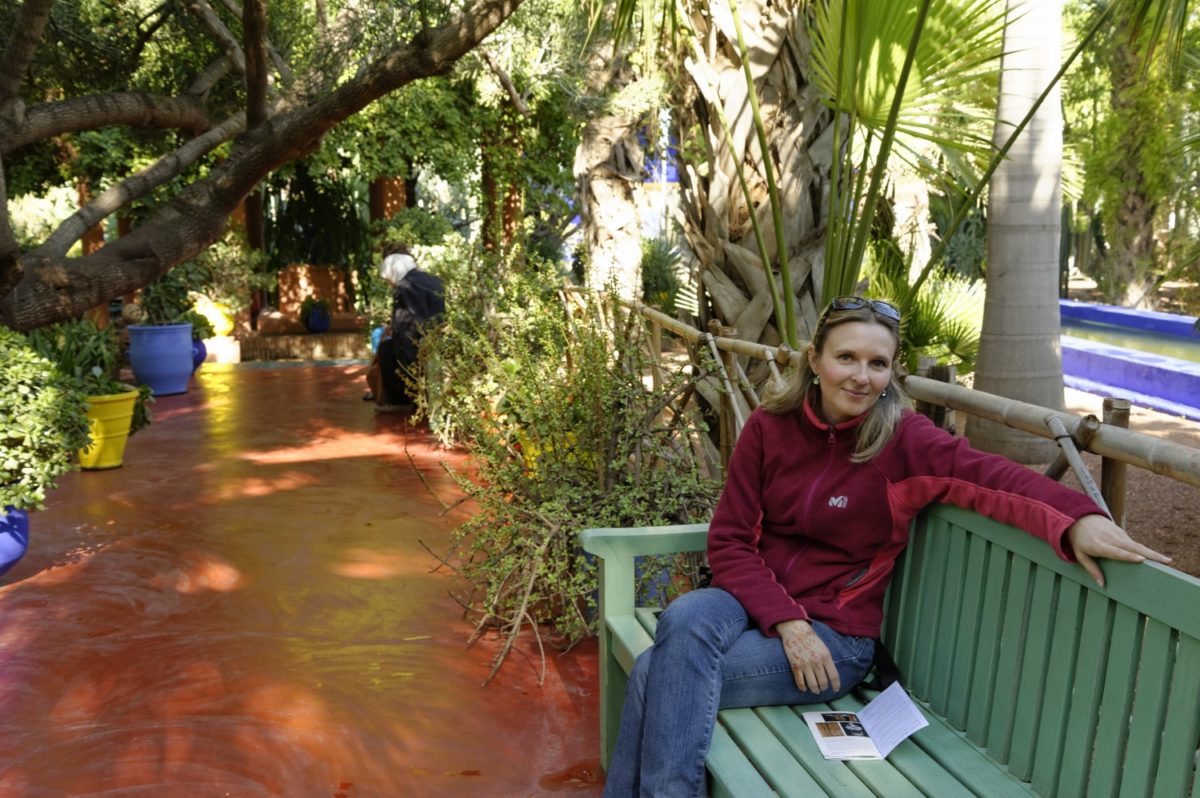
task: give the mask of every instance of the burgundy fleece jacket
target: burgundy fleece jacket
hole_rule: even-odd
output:
[[[869,463],[850,463],[861,417],[830,427],[806,403],[803,412],[775,415],[760,408],[751,414],[735,447],[723,492],[708,533],[708,556],[714,583],[739,599],[753,622],[766,634],[775,636],[774,625],[789,619],[819,620],[846,635],[879,637],[883,598],[895,560],[908,541],[910,520],[924,507],[935,502],[951,503],[1023,529],[1047,541],[1062,560],[1075,561],[1064,532],[1081,516],[1104,512],[1087,496],[1002,457],[973,450],[965,439],[953,437],[919,414],[906,410],[890,442]]]

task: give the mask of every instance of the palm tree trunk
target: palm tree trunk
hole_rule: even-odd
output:
[[[975,383],[976,389],[1053,409],[1064,407],[1057,293],[1061,216],[1062,113],[1057,89],[1045,101],[993,177],[989,186],[987,292]],[[1021,120],[1057,71],[1061,54],[1061,0],[1021,3],[1009,0],[1010,19],[1006,33],[994,142],[999,147],[1011,134],[1011,120]],[[1055,444],[999,424],[971,417],[966,432],[975,447],[1001,453],[1022,462],[1047,462],[1054,457]]]
[[[642,207],[643,153],[637,137],[637,117],[621,114],[607,114],[591,118],[586,125],[576,152],[574,171],[581,218],[588,255],[585,279],[588,286],[598,290],[611,290],[623,299],[640,301],[642,297],[640,212]]]
[[[784,291],[783,301],[794,303],[799,337],[807,340],[817,318],[823,278],[823,209],[832,151],[832,112],[822,105],[808,75],[810,45],[799,2],[770,3],[756,0],[738,3],[754,88],[758,96],[769,149],[764,154],[756,135],[732,18],[719,3],[691,16],[701,48],[680,55],[687,75],[676,80],[672,106],[681,129],[680,174],[685,236],[696,259],[694,267],[718,315],[745,340],[775,345],[786,339],[775,316],[767,275],[750,219],[753,213],[761,226],[768,264],[779,262],[763,157],[774,159],[786,227],[784,241],[793,284]],[[751,198],[749,205],[737,176],[741,169]],[[703,162],[688,155],[703,152]],[[752,381],[763,375],[751,372]]]

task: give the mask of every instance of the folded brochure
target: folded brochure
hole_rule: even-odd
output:
[[[805,712],[803,717],[812,732],[820,751],[826,759],[845,760],[867,760],[884,759],[903,740],[929,723],[899,683],[893,683],[858,712]]]

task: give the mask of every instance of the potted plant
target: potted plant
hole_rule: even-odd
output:
[[[129,350],[130,362],[138,382],[149,386],[154,396],[186,393],[189,379],[201,357],[197,355],[195,343],[212,334],[211,323],[195,310],[195,303],[190,293],[190,286],[201,280],[203,267],[193,262],[176,268],[142,290],[139,301],[125,310],[130,335]]]
[[[25,337],[0,326],[0,440],[0,576],[10,569],[25,552],[29,538],[28,510],[42,509],[47,490],[53,488],[58,477],[71,469],[75,451],[89,443],[89,429],[85,411],[85,399],[76,382],[59,372],[51,362],[37,354],[28,344]]]
[[[80,466],[86,470],[103,470],[122,466],[127,438],[150,422],[149,403],[153,401],[149,387],[145,385],[133,386],[118,380],[116,376],[119,366],[119,348],[114,328],[99,329],[90,320],[80,319],[37,329],[26,335],[31,345],[40,354],[54,364],[60,373],[72,379],[87,398],[87,409],[92,443],[79,451]]]
[[[300,321],[310,333],[322,333],[328,331],[331,325],[331,313],[329,300],[309,296],[302,303],[300,314]]]

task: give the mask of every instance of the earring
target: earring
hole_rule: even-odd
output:
[[[820,383],[820,379],[819,374],[814,374],[812,382],[812,384],[817,385]]]
[[[880,398],[886,398],[888,394],[887,390],[885,388],[880,394]]]

